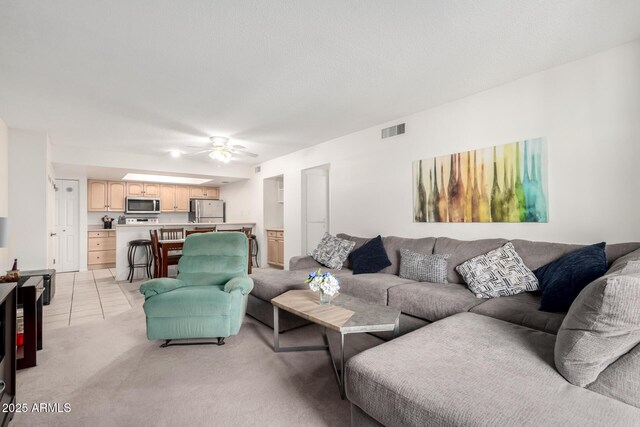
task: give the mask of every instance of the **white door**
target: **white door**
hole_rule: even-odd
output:
[[[329,171],[328,167],[317,167],[319,168],[308,169],[303,171],[303,184],[302,188],[303,192],[302,198],[303,224],[302,230],[303,248],[304,253],[307,254],[314,250],[326,231],[329,231]]]
[[[56,264],[56,268],[58,272],[78,271],[79,267],[79,255],[78,251],[79,245],[79,182],[76,180],[56,180],[57,189],[56,194],[56,233],[58,240],[58,255]]]

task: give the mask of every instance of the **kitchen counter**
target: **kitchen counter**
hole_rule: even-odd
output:
[[[254,222],[217,222],[215,223],[146,223],[124,224],[115,224],[116,229],[117,228],[144,227],[151,228],[181,227],[200,227],[211,226],[215,225],[219,227],[222,226],[222,231],[225,228],[236,228],[239,226],[250,226],[255,227],[256,223]]]
[[[284,230],[284,228],[272,227],[266,227],[268,228],[264,228],[268,231],[279,231],[283,232]]]
[[[180,227],[186,230],[194,229],[196,227],[216,226],[221,231],[228,229],[240,229],[242,226],[255,228],[256,222],[225,222],[223,223],[162,223],[152,224],[146,223],[136,224],[115,224],[114,229],[119,231],[116,234],[116,280],[126,280],[129,272],[127,255],[129,241],[137,239],[150,239],[150,230],[164,228],[171,228]],[[143,268],[136,268],[134,275],[134,279],[140,279],[145,277]],[[136,263],[140,263],[144,262],[143,250],[138,250],[136,254]]]

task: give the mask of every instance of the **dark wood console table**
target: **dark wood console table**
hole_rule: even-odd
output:
[[[43,349],[42,340],[43,297],[44,290],[43,279],[40,275],[28,279],[23,283],[18,285],[17,298],[19,307],[21,306],[23,312],[24,328],[24,345],[17,349],[17,369],[21,369],[36,366],[36,351]]]
[[[14,414],[12,404],[15,404],[16,388],[16,283],[7,283],[5,284],[0,284],[0,404],[4,407],[6,404],[10,410],[6,412],[0,412],[0,426],[4,427],[9,424]]]

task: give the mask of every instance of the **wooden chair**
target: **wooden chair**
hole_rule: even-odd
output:
[[[217,230],[217,226],[215,225],[211,226],[207,226],[201,227],[196,226],[195,229],[198,230],[206,230],[210,232],[216,232]]]
[[[184,228],[164,228],[160,229],[160,240],[172,240],[183,239],[185,235],[184,234]]]
[[[151,249],[153,257],[154,272],[153,277],[156,278],[160,277],[161,257],[162,255],[159,247],[158,238],[158,234],[157,230],[150,230],[151,245]],[[177,265],[181,255],[168,255],[167,265]]]
[[[214,232],[217,230],[214,228],[197,228],[193,230],[186,230],[185,233],[186,237],[187,236],[191,235],[189,234],[200,233]]]

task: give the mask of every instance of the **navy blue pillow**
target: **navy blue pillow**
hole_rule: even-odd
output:
[[[602,242],[579,249],[564,256],[534,271],[534,273],[538,279],[542,293],[540,310],[550,312],[566,312],[580,292],[590,283],[605,274],[607,270],[607,262],[604,249],[606,244]]]
[[[354,274],[375,273],[391,265],[391,263],[384,248],[381,236],[379,234],[378,236],[370,240],[362,246],[352,252],[349,256]]]

